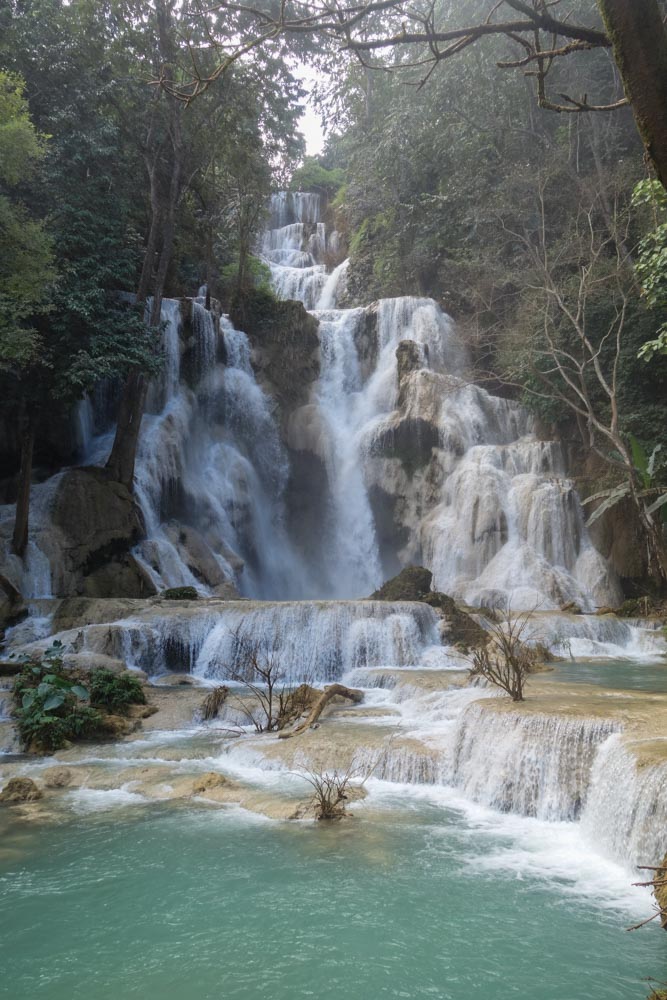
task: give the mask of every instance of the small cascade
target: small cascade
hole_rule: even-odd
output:
[[[247,676],[251,653],[263,664],[271,663],[287,682],[319,684],[338,680],[348,671],[391,664],[408,666],[427,661],[431,667],[434,650],[441,654],[441,666],[448,667],[446,651],[440,647],[437,614],[425,604],[370,602],[302,602],[258,605],[231,603],[218,610],[192,608],[185,613],[154,613],[145,618],[137,617],[103,627],[91,626],[84,630],[84,649],[123,659],[129,666],[154,675],[166,672],[189,672],[204,679],[219,681]]]
[[[596,848],[615,860],[636,865],[656,866],[661,863],[667,850],[667,760],[664,753],[664,736],[655,743],[660,744],[656,762],[651,761],[651,743],[645,751],[640,744],[626,743],[621,735],[614,735],[606,741],[595,758],[590,781],[590,790],[582,816],[582,827],[588,839]],[[642,755],[648,752],[648,760]]]
[[[636,623],[608,615],[596,616],[588,615],[538,614],[532,616],[530,627],[530,640],[547,646],[554,655],[575,660],[597,658],[643,660],[662,660],[667,653],[667,642],[658,622],[652,627],[651,622],[641,621]]]
[[[158,588],[193,586],[204,594],[228,593],[230,584],[255,597],[300,593],[306,584],[285,532],[282,499],[289,470],[269,401],[257,384],[251,367],[249,340],[224,317],[219,323],[200,300],[164,300],[162,306],[162,346],[165,364],[149,390],[136,463],[136,494],[148,533],[134,553]]]
[[[566,478],[559,445],[536,439],[530,416],[518,403],[491,395],[466,377],[467,355],[451,321],[431,299],[404,297],[383,300],[365,308],[336,309],[349,264],[346,260],[326,272],[341,247],[337,233],[327,233],[318,196],[283,193],[272,198],[270,227],[265,235],[262,249],[278,297],[299,299],[319,320],[321,372],[309,405],[294,413],[290,425],[290,447],[315,453],[326,469],[328,496],[316,516],[321,524],[327,566],[311,569],[318,595],[329,597],[364,596],[405,564],[420,563],[432,569],[435,587],[474,605],[555,610],[573,601],[587,611],[620,601],[619,582],[589,540],[577,492]]]
[[[616,727],[607,719],[579,718],[510,711],[489,711],[483,704],[473,703],[462,713],[453,740],[453,755],[448,767],[448,779],[473,800],[502,811],[554,821],[573,820],[579,817],[588,791],[593,762],[600,747]]]

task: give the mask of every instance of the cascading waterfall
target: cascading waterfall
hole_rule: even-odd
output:
[[[189,584],[208,594],[228,597],[230,582],[253,599],[281,598],[284,603],[210,602],[178,610],[156,605],[119,621],[85,627],[64,637],[82,653],[102,654],[154,675],[185,671],[209,683],[247,678],[248,648],[274,663],[286,682],[322,684],[343,678],[368,689],[368,705],[391,708],[404,736],[378,758],[376,745],[366,751],[378,777],[391,782],[446,786],[487,807],[548,822],[577,822],[586,836],[617,861],[654,863],[665,849],[664,764],[638,761],[615,722],[605,719],[540,713],[484,704],[485,690],[410,683],[409,671],[461,671],[461,657],[441,645],[438,615],[427,605],[351,600],[369,594],[402,563],[422,562],[434,572],[434,587],[480,606],[501,604],[550,612],[535,620],[540,639],[563,655],[662,655],[661,638],[636,625],[602,617],[560,615],[556,609],[571,600],[587,610],[618,599],[616,580],[589,541],[576,491],[567,479],[559,446],[536,438],[529,415],[517,403],[493,396],[466,378],[466,354],[452,323],[431,299],[408,297],[384,300],[366,308],[337,309],[349,264],[337,261],[340,239],[322,220],[318,195],[282,194],[273,198],[271,226],[261,246],[279,296],[299,298],[318,320],[321,370],[308,403],[291,414],[284,443],[269,398],[255,380],[248,337],[204,308],[203,300],[165,300],[162,307],[164,368],[150,388],[136,465],[136,492],[147,530],[135,554],[159,589]],[[321,527],[321,552],[304,561],[286,527],[290,451],[316,454],[326,474],[327,496],[315,519]],[[50,595],[54,562],[32,541],[24,568],[14,567],[27,596]],[[111,434],[97,434],[95,393],[79,407],[79,446],[85,461],[105,461]],[[35,489],[33,521],[45,531],[56,478]]]
[[[476,702],[463,712],[453,740],[453,753],[446,769],[447,779],[464,790],[470,798],[503,811],[548,820],[573,820],[579,817],[588,789],[592,765],[599,748],[616,727],[607,719],[572,718],[506,711],[489,711]]]
[[[412,603],[364,602],[300,602],[276,604],[229,603],[220,609],[194,607],[184,614],[153,611],[144,618],[139,616],[103,626],[90,626],[83,631],[83,650],[120,658],[130,666],[154,675],[166,672],[187,672],[206,680],[222,681],[247,675],[249,652],[255,653],[261,663],[270,662],[288,683],[324,683],[338,680],[350,670],[386,665],[410,666],[421,663],[425,668],[458,666],[454,658],[440,643],[437,614],[428,606]]]
[[[433,570],[435,587],[474,604],[493,606],[509,600],[514,608],[555,609],[573,600],[586,610],[617,601],[620,594],[616,578],[589,541],[577,493],[566,477],[558,444],[536,439],[529,414],[514,402],[493,396],[465,378],[466,355],[451,322],[432,300],[406,297],[381,301],[365,309],[336,309],[336,300],[348,266],[344,260],[328,277],[322,261],[339,245],[337,233],[327,234],[317,196],[283,193],[272,198],[271,227],[264,237],[263,249],[278,297],[300,299],[320,321],[321,375],[312,395],[312,404],[295,413],[290,427],[290,447],[316,453],[326,468],[329,498],[320,518],[333,563],[318,580],[322,596],[347,597],[367,594],[400,565],[419,561]],[[393,530],[378,527],[389,519]]]

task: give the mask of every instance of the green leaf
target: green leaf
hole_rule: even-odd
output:
[[[23,710],[28,711],[32,706],[35,700],[36,696],[36,690],[30,690],[23,695],[22,700],[22,706]]]
[[[647,508],[647,513],[651,514],[667,504],[667,493],[665,493],[662,495]]]
[[[82,685],[75,684],[71,687],[71,691],[80,701],[88,700],[89,696],[88,690]]]
[[[628,495],[630,488],[628,484],[624,485],[611,492],[608,493],[606,500],[591,514],[586,523],[587,527],[596,522],[606,511],[610,509]]]
[[[59,692],[55,692],[49,696],[44,703],[43,708],[45,712],[51,711],[61,706],[65,700],[65,696]]]
[[[637,470],[641,475],[644,487],[647,488],[650,484],[650,478],[648,474],[648,459],[644,448],[634,435],[630,435],[630,440],[633,462]]]

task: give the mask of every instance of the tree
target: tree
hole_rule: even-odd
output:
[[[70,414],[73,404],[101,380],[122,377],[133,366],[156,370],[155,342],[142,321],[129,310],[122,293],[134,284],[138,257],[136,229],[132,223],[137,198],[130,179],[135,170],[115,120],[111,97],[117,88],[107,62],[114,22],[92,4],[65,5],[26,0],[10,23],[1,48],[2,60],[24,72],[32,113],[41,130],[51,136],[34,174],[23,186],[24,200],[35,216],[48,216],[48,239],[59,264],[57,278],[51,282],[49,310],[34,318],[40,347],[20,368],[15,365],[2,373],[3,404],[19,410],[24,422],[13,551],[23,556],[28,536],[29,499],[33,453],[40,420]]]
[[[633,195],[633,206],[646,206],[650,208],[652,217],[652,226],[640,242],[637,249],[637,275],[642,284],[644,294],[649,307],[659,318],[659,325],[656,338],[645,343],[640,350],[640,356],[649,361],[657,354],[667,354],[667,320],[662,319],[667,313],[667,192],[655,181],[647,180],[638,184]]]
[[[14,192],[29,177],[45,154],[45,141],[32,124],[24,94],[24,85],[19,75],[0,72],[0,378],[11,377],[25,383],[39,357],[41,343],[33,321],[48,310],[54,276],[52,243],[42,221],[34,219]],[[21,457],[17,489],[17,508],[11,548],[16,555],[23,556],[28,540],[28,515],[35,428],[34,409],[25,401],[19,410]]]
[[[620,485],[589,497],[589,501],[603,501],[588,522],[592,522],[615,502],[628,496],[636,512],[646,545],[647,564],[650,573],[658,583],[667,583],[667,558],[659,509],[667,502],[665,488],[654,487],[646,460],[643,464],[624,424],[621,387],[623,353],[630,327],[633,276],[622,250],[626,240],[619,227],[611,233],[602,231],[600,201],[597,195],[587,207],[581,207],[562,243],[547,240],[547,184],[539,186],[539,223],[537,231],[506,231],[522,247],[528,268],[524,282],[524,297],[529,300],[530,325],[539,318],[539,328],[533,331],[528,343],[520,343],[521,331],[515,344],[516,368],[503,376],[508,383],[518,380],[535,396],[551,399],[568,408],[576,419],[585,445],[622,479]]]
[[[527,677],[534,670],[538,657],[536,650],[527,644],[535,639],[531,624],[532,612],[523,612],[514,616],[509,603],[499,611],[498,618],[486,626],[489,633],[489,642],[474,651],[471,656],[472,664],[469,670],[470,679],[482,678],[507,693],[514,702],[524,701],[524,688]]]
[[[225,143],[226,181],[233,175],[235,182],[227,185],[227,205],[234,205],[231,221],[237,228],[239,284],[245,283],[250,246],[261,213],[261,195],[266,193],[268,164],[279,154],[301,146],[294,138],[296,84],[283,59],[262,59],[262,65],[226,66],[219,72],[220,86],[193,109],[177,98],[189,71],[183,65],[211,65],[206,51],[212,30],[207,20],[193,20],[191,6],[172,0],[156,0],[153,10],[150,4],[144,7],[140,48],[144,72],[143,99],[149,94],[145,79],[155,81],[149,102],[137,116],[143,132],[141,147],[150,193],[150,219],[142,269],[136,297],[137,309],[142,310],[150,297],[149,326],[155,330],[159,326],[161,305],[172,260],[180,207],[196,181],[214,170],[219,157],[215,142]],[[114,478],[132,488],[136,454],[147,387],[145,371],[138,369],[128,375],[120,402],[115,438],[107,466]],[[265,75],[282,77],[282,86],[273,94],[262,85]],[[213,241],[209,231],[207,257],[210,268]],[[252,122],[243,119],[252,108]],[[229,169],[235,155],[238,169]],[[233,69],[240,78],[235,87]]]
[[[207,89],[229,63],[254,47],[266,44],[281,34],[297,39],[318,34],[357,56],[367,67],[387,69],[387,62],[373,60],[375,52],[409,49],[408,61],[399,58],[397,68],[418,68],[417,84],[422,87],[438,64],[486,38],[502,36],[519,49],[519,58],[499,60],[502,68],[519,68],[535,82],[539,106],[563,114],[614,110],[629,102],[647,152],[662,185],[667,188],[667,36],[658,0],[596,0],[601,20],[591,25],[585,15],[574,21],[562,0],[475,0],[471,3],[436,4],[429,0],[415,4],[402,0],[376,0],[364,4],[336,2],[322,6],[300,2],[262,7],[226,0],[213,6],[246,27],[239,45],[216,41],[222,54],[214,73],[194,72],[188,85],[176,91],[187,103]],[[587,95],[576,97],[561,93],[556,101],[547,92],[547,81],[555,66],[566,56],[593,49],[611,50],[625,89],[625,97],[599,103],[589,102]],[[468,23],[456,24],[453,10],[472,17]]]

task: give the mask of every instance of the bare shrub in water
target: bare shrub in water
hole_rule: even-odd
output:
[[[354,783],[354,787],[362,787],[365,780],[369,777],[369,773],[365,773],[352,762],[346,769],[320,770],[310,767],[304,767],[297,773],[313,787],[312,804],[314,808],[315,818],[319,821],[341,820],[346,814],[346,809],[349,797]],[[358,778],[362,778],[361,782],[357,785]]]
[[[205,698],[199,711],[202,721],[209,721],[218,717],[220,709],[226,701],[229,694],[229,688],[224,685],[213,688]]]
[[[496,621],[491,621],[488,625],[489,639],[486,646],[476,649],[471,656],[472,665],[469,669],[470,679],[481,677],[504,691],[516,702],[524,700],[524,687],[528,675],[534,671],[540,658],[536,648],[527,644],[537,638],[531,633],[530,621],[533,610],[513,615],[509,604],[503,608]]]
[[[231,679],[244,685],[252,695],[251,700],[238,695],[233,696],[235,703],[241,713],[254,728],[257,733],[273,732],[281,730],[294,721],[311,705],[313,700],[321,693],[305,682],[295,687],[287,683],[285,673],[280,667],[275,650],[267,649],[235,631],[234,636],[237,649],[235,659],[241,666],[230,673]]]

